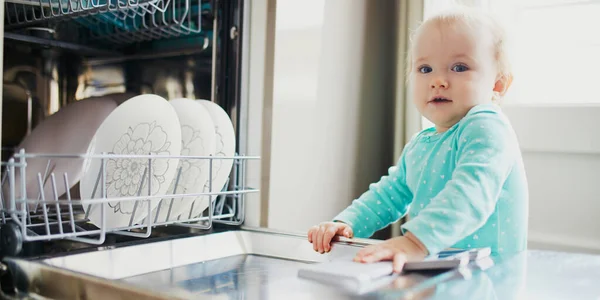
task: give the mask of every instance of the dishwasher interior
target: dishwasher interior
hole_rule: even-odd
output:
[[[240,72],[242,21],[244,2],[234,0],[4,0],[2,120],[2,171],[0,243],[0,256],[8,260],[15,258],[38,262],[44,258],[171,240],[237,228],[244,222],[245,194],[259,191],[244,185],[244,170],[246,161],[259,158],[244,155],[244,149],[237,141],[243,126],[240,122]],[[182,98],[208,100],[220,106],[227,114],[233,127],[236,141],[231,170],[222,190],[216,193],[211,190],[212,176],[203,192],[209,207],[192,216],[193,204],[188,217],[183,213],[176,219],[144,218],[143,222],[129,222],[129,226],[114,228],[107,226],[105,213],[110,203],[106,196],[107,160],[110,164],[111,154],[93,155],[83,153],[59,154],[51,152],[26,153],[18,147],[41,124],[50,117],[83,100],[109,98],[120,105],[136,95],[156,94],[166,100]],[[80,162],[85,159],[85,169],[97,159],[103,163],[94,190],[103,199],[92,199],[101,209],[102,222],[91,223],[84,208],[84,196],[80,195],[80,182],[72,185],[68,178],[73,175],[53,169],[59,162]],[[142,153],[134,157],[112,156],[118,164],[128,159],[148,162],[142,176],[137,198],[123,200],[135,203],[131,220],[135,215],[138,204],[148,203],[148,217],[151,212],[150,203],[159,197],[143,199],[142,186],[148,186],[148,192],[153,191],[151,185],[161,167],[155,161],[172,158]],[[47,162],[47,169],[38,173],[40,194],[31,195],[24,179],[36,160]],[[222,160],[212,157],[194,158],[206,161],[211,175]],[[2,283],[3,296],[14,294],[19,283],[10,284]],[[178,184],[175,180],[174,189],[155,196],[171,197],[171,207],[175,196]],[[177,159],[183,162],[187,159],[183,152]],[[44,192],[48,186],[51,190],[49,196]],[[50,137],[56,132],[47,132]]]
[[[10,0],[4,2],[4,44],[2,120],[2,194],[4,210],[20,210],[21,206],[9,207],[11,198],[41,202],[28,188],[11,192],[12,185],[20,184],[18,176],[8,176],[20,172],[18,146],[40,123],[64,109],[85,99],[109,97],[119,105],[136,95],[155,94],[167,100],[179,98],[202,99],[214,102],[228,114],[236,135],[234,139],[239,139],[239,78],[240,42],[237,34],[241,32],[242,1],[187,0]],[[87,153],[75,153],[67,157],[53,157],[52,147],[39,146],[41,153],[28,153],[29,170],[23,166],[23,173],[33,170],[33,163],[48,161],[48,167],[60,161],[69,164]],[[65,183],[69,192],[45,193],[46,200],[66,201],[79,198],[79,184]],[[73,176],[47,167],[42,173],[44,189],[51,182],[61,190],[64,176]],[[244,158],[235,161],[226,189],[235,189],[244,180],[241,176]],[[80,205],[67,202],[58,215],[54,210],[54,219],[59,218],[66,208],[74,211],[61,221],[79,220]],[[220,196],[227,207],[242,205],[238,194]],[[44,133],[45,137],[54,135],[54,131],[72,129],[59,124]],[[236,214],[227,220],[241,224],[243,216],[238,209]],[[20,216],[31,222],[30,202]],[[77,124],[66,119],[55,123]],[[46,215],[42,221],[46,228],[49,219]],[[49,208],[59,203],[46,202]],[[239,142],[234,153],[239,154]],[[11,158],[16,159],[12,164],[8,163]],[[11,216],[7,213],[1,221]]]

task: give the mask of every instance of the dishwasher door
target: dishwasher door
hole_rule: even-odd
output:
[[[298,270],[307,264],[329,261],[354,254],[364,246],[378,242],[374,240],[357,240],[337,242],[330,253],[320,254],[314,251],[306,236],[252,228],[243,228],[239,230],[221,232],[165,241],[49,258],[36,261],[7,260],[16,286],[22,291],[52,298],[106,299],[106,293],[112,293],[122,298],[143,298],[151,296],[157,299],[164,298],[198,299],[205,297],[229,299],[279,299],[284,298],[319,299],[361,299],[393,295],[397,298],[420,293],[430,293],[432,288],[441,282],[464,276],[464,270],[452,270],[433,273],[408,273],[401,276],[390,276],[360,289],[346,290],[298,277]]]

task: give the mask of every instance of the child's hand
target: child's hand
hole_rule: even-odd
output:
[[[368,246],[359,251],[353,261],[359,262],[368,263],[386,260],[393,260],[393,266],[394,272],[399,273],[401,272],[405,262],[422,260],[428,253],[426,249],[417,238],[409,232],[407,236],[403,236],[390,239],[378,244]]]
[[[308,238],[309,242],[313,244],[314,250],[320,253],[328,252],[332,249],[330,243],[334,237],[339,236],[343,236],[347,238],[353,238],[353,232],[352,228],[348,225],[344,223],[338,222],[325,222],[311,228],[308,232]]]

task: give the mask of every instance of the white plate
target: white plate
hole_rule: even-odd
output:
[[[195,100],[181,98],[171,100],[170,103],[174,108],[178,115],[181,124],[182,140],[182,145],[181,156],[211,156],[215,154],[216,137],[214,131],[214,125],[211,117],[207,109]],[[208,160],[204,159],[181,159],[176,174],[180,172],[177,189],[174,189],[177,178],[177,174],[168,189],[168,193],[185,194],[201,193],[205,184],[209,177]],[[152,218],[152,222],[164,222],[172,220],[176,220],[179,215],[183,213],[183,218],[188,218],[192,203],[198,196],[195,197],[163,198],[159,206],[153,211]],[[169,207],[172,208],[169,214]]]
[[[155,95],[140,95],[127,100],[111,113],[102,124],[94,136],[95,148],[91,151],[95,154],[106,153],[110,154],[157,155],[166,155],[179,156],[181,151],[181,129],[177,114],[171,105],[162,97]],[[134,197],[139,195],[148,195],[148,174],[144,176],[144,171],[148,169],[148,158],[111,158],[106,160],[106,193],[108,198],[123,197]],[[136,201],[123,201],[109,201],[105,206],[105,228],[120,228],[130,225],[130,218],[134,225],[148,215],[148,201],[140,201],[135,205]],[[174,158],[153,158],[152,162],[151,183],[151,195],[164,195],[175,176],[179,160]],[[93,196],[94,189],[101,167],[101,159],[90,159],[89,166],[80,182],[80,191],[83,200],[102,198],[99,187]],[[89,214],[89,220],[101,227],[101,204],[90,205],[84,202],[83,207]],[[159,199],[153,198],[150,209],[154,208],[158,205]],[[135,214],[132,218],[135,207]]]
[[[196,100],[200,103],[209,111],[215,127],[216,143],[215,156],[228,157],[235,156],[236,142],[235,132],[231,121],[228,115],[219,105],[207,100]],[[233,159],[214,159],[212,169],[212,188],[211,192],[221,192],[228,179],[234,162]],[[194,207],[192,213],[193,218],[199,215],[208,207],[208,196],[204,196],[198,198],[194,203]],[[208,193],[208,181],[204,187],[203,191]],[[217,198],[214,196],[213,201]]]
[[[25,149],[26,153],[65,154],[80,154],[88,151],[93,135],[108,115],[117,107],[117,103],[109,96],[90,98],[71,103],[47,118],[34,129],[20,144],[16,149]],[[65,193],[67,189],[62,174],[67,173],[69,179],[67,183],[69,189],[75,185],[82,177],[84,163],[83,159],[69,158],[54,158],[50,160],[46,158],[28,158],[26,172],[26,194],[28,199],[40,199],[41,195],[38,183],[37,174],[41,174],[44,185],[44,196],[46,200],[55,200],[49,173],[54,172],[56,178],[57,196],[59,197]],[[20,197],[20,169],[16,168],[15,177],[16,197]],[[8,193],[8,179],[5,183],[3,192]],[[34,209],[36,204],[29,204],[30,209]]]

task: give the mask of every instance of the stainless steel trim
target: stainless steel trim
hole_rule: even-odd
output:
[[[283,259],[308,262],[324,262],[335,258],[354,254],[360,249],[359,245],[344,243],[332,247],[336,250],[326,254],[320,254],[314,251],[304,236],[283,233],[275,234],[269,231],[256,229],[252,231],[248,230],[230,231],[199,236],[145,244],[53,258],[42,260],[43,263],[63,269],[108,279],[115,280],[201,262],[239,255],[261,255]]]
[[[261,195],[261,214],[260,225],[263,227],[268,227],[269,202],[271,158],[272,122],[273,105],[274,63],[274,59],[276,31],[276,22],[277,0],[267,0],[266,38],[265,42],[264,77],[263,85],[264,93],[262,120],[261,169],[261,185],[260,189],[264,191]]]
[[[211,83],[211,96],[210,100],[215,103],[216,99],[216,76],[217,58],[217,54],[218,42],[217,37],[219,36],[218,32],[219,28],[218,26],[219,14],[215,13],[213,21],[213,39],[212,56],[212,60]],[[214,6],[212,10],[217,10]]]
[[[110,281],[57,268],[35,262],[18,259],[9,258],[5,260],[3,267],[12,274],[4,276],[11,276],[20,293],[26,292],[31,297],[26,299],[142,299],[162,300],[167,299],[178,299],[193,298],[183,290],[172,290],[166,289],[159,291],[146,289],[119,282]],[[193,299],[210,299],[210,295],[194,295]],[[13,299],[3,292],[1,294],[2,298]],[[20,296],[15,299],[23,299]]]
[[[4,56],[4,22],[0,22],[0,55],[0,68],[5,71],[3,60]],[[2,141],[2,121],[1,123],[2,115],[3,99],[3,95],[0,94],[0,141]],[[4,5],[0,5],[0,16],[1,20],[5,20],[4,11]],[[3,79],[4,72],[0,72],[0,82],[4,82]]]

